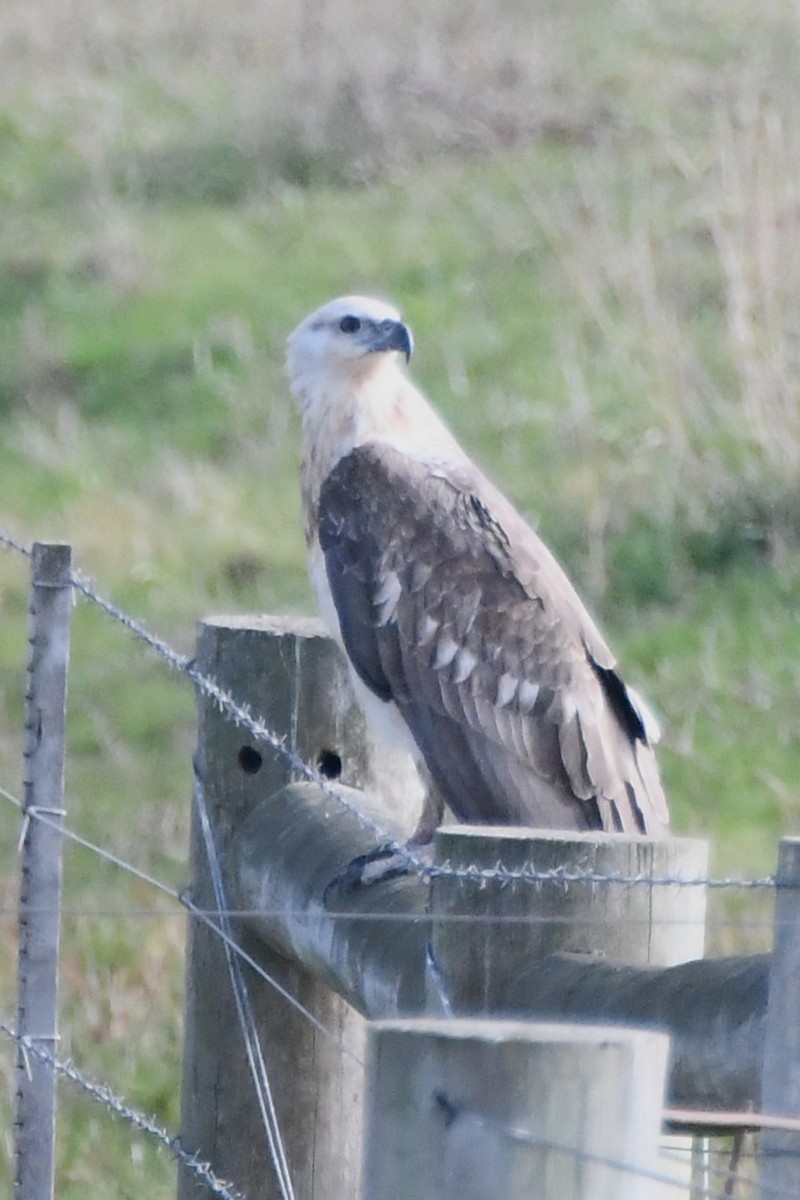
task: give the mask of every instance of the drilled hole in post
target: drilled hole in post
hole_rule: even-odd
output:
[[[331,750],[325,749],[320,752],[317,764],[320,774],[327,779],[334,780],[340,778],[342,771],[342,761],[340,755]]]
[[[244,744],[240,749],[238,755],[238,762],[241,769],[247,774],[254,775],[260,770],[263,761],[262,756],[257,750],[252,747]]]

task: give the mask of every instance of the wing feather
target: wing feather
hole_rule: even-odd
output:
[[[629,698],[608,647],[555,560],[508,502],[468,464],[448,474],[406,457],[384,444],[358,447],[339,462],[322,486],[319,502],[319,539],[344,644],[359,677],[380,697],[398,704],[439,791],[460,820],[513,821],[559,828],[620,828],[633,832],[663,832],[667,825],[666,806],[638,704]]]

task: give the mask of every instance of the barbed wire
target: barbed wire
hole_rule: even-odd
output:
[[[60,821],[53,820],[48,812],[29,807],[27,814],[59,832],[67,839],[160,891],[176,902],[176,910],[119,908],[73,908],[64,905],[57,910],[64,916],[145,916],[150,917],[183,916],[187,908],[197,919],[231,918],[306,917],[307,910],[282,907],[203,909],[191,902],[185,889],[180,891],[160,881],[111,851],[87,839]],[[413,912],[407,913],[327,910],[319,914],[319,921],[337,922],[430,923],[440,924],[546,925],[564,923],[565,917],[552,913],[548,914],[434,913]],[[702,918],[686,919],[671,917],[637,916],[626,913],[617,919],[628,925],[706,927],[710,924],[716,927],[732,926],[740,930],[744,925],[738,917],[710,921]],[[569,924],[577,926],[607,926],[607,915],[569,914]],[[0,784],[0,795],[21,811],[24,803]],[[743,927],[753,930],[773,930],[773,921],[751,922]],[[0,908],[0,915],[16,916],[16,910]],[[265,973],[264,979],[280,990],[280,986]],[[223,935],[218,926],[212,924],[212,929]],[[240,955],[246,953],[239,947]]]
[[[166,894],[180,906],[172,913],[161,910],[140,910],[144,915],[162,917],[166,915],[182,915],[186,911],[204,923],[232,951],[254,970],[322,1033],[336,1043],[338,1049],[363,1067],[363,1060],[345,1045],[339,1035],[326,1027],[253,959],[235,940],[223,918],[269,915],[269,909],[201,909],[192,902],[185,891],[179,892],[111,852],[81,836],[62,823],[54,821],[47,811],[29,808],[26,815],[57,829],[63,836]],[[761,1114],[749,1111],[740,1113],[721,1111],[664,1109],[664,1119],[672,1122],[713,1127],[770,1128],[800,1132],[800,1119],[776,1114]],[[362,921],[367,920],[438,921],[479,922],[486,919],[496,923],[499,919],[486,914],[421,914],[343,913],[323,913],[320,919]],[[0,794],[22,812],[24,804],[6,788],[0,785]],[[524,915],[508,917],[509,921],[529,923],[537,918]],[[130,915],[130,910],[113,910],[111,916]],[[286,916],[290,910],[276,908],[274,915]],[[564,920],[551,914],[546,921]],[[305,910],[298,910],[298,915],[306,915]],[[223,920],[223,925],[217,925],[216,920]]]
[[[0,530],[0,543],[6,547],[21,553],[29,558],[33,555],[31,546],[23,542],[12,535],[5,530]]]
[[[0,1017],[0,1030],[15,1042],[24,1056],[33,1056],[51,1068],[58,1075],[69,1080],[93,1099],[137,1129],[167,1149],[174,1158],[206,1185],[218,1200],[245,1200],[243,1194],[228,1183],[219,1179],[209,1164],[183,1147],[179,1137],[171,1134],[151,1116],[140,1112],[114,1093],[108,1085],[92,1081],[69,1061],[59,1059],[44,1047],[36,1038],[19,1033],[8,1023]]]
[[[428,879],[453,879],[484,886],[488,883],[540,885],[544,883],[662,887],[674,886],[709,889],[773,890],[782,885],[772,875],[748,879],[710,876],[686,877],[680,874],[658,875],[647,873],[604,872],[576,867],[537,868],[532,865],[511,869],[499,861],[490,867],[468,866],[456,867],[449,863],[431,864],[391,837],[384,828],[344,795],[336,786],[287,745],[285,737],[276,734],[259,715],[254,715],[251,706],[241,703],[214,678],[198,670],[193,659],[175,650],[163,639],[154,634],[139,621],[102,595],[82,573],[75,571],[71,575],[72,584],[85,599],[96,606],[154,652],[173,670],[191,680],[196,689],[256,740],[281,755],[296,774],[320,788],[327,798],[345,810],[379,840],[386,851],[400,860],[408,870]],[[31,549],[4,530],[0,530],[0,543],[30,557]]]

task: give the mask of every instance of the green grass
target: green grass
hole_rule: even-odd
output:
[[[281,371],[284,336],[310,308],[341,291],[376,291],[398,301],[417,333],[414,373],[471,451],[541,529],[597,612],[626,669],[664,716],[663,768],[677,831],[713,838],[716,870],[750,876],[773,869],[778,836],[795,831],[800,738],[795,714],[800,674],[800,432],[794,282],[798,276],[796,29],[788,9],[747,0],[589,5],[577,0],[531,15],[527,5],[495,11],[439,0],[408,24],[394,5],[376,8],[366,29],[345,0],[296,21],[296,9],[198,0],[167,12],[150,0],[63,11],[55,0],[9,5],[0,20],[0,521],[24,537],[70,539],[78,564],[121,604],[188,653],[196,620],[209,611],[309,611],[297,491],[298,426]],[[69,821],[85,835],[177,887],[184,883],[194,717],[191,693],[123,632],[81,601],[74,612],[69,725]],[[75,847],[68,852],[63,967],[63,1052],[175,1128],[178,1120],[182,930],[176,919],[100,915],[160,903],[139,883]],[[63,1086],[58,1196],[172,1195],[174,1177],[166,1160]],[[26,564],[0,553],[0,783],[19,794],[26,599]],[[4,912],[14,911],[16,827],[10,818],[1,833]],[[2,1012],[13,1013],[13,917],[3,919]],[[743,930],[719,927],[717,946],[751,945]],[[359,35],[331,40],[328,23],[338,17]],[[12,1091],[9,1054],[0,1067]],[[11,1152],[7,1120],[0,1151]]]

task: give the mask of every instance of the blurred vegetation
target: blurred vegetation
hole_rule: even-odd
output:
[[[309,308],[345,290],[388,294],[401,306],[418,334],[414,373],[466,444],[538,525],[597,612],[630,677],[644,688],[665,719],[663,766],[677,831],[714,838],[716,870],[751,875],[772,869],[779,834],[796,831],[800,741],[800,421],[796,281],[800,275],[798,15],[790,0],[561,0],[561,4],[454,0],[398,5],[302,0],[178,0],[4,0],[0,31],[0,522],[21,536],[72,540],[79,565],[121,604],[188,652],[195,620],[210,611],[308,610],[297,488],[297,424],[282,376],[283,339]],[[193,704],[188,691],[102,615],[78,603],[70,684],[69,821],[85,835],[175,886],[184,882]],[[85,851],[69,851],[61,1050],[175,1128],[178,1121],[182,923],[178,918],[109,917],[110,910],[154,911],[161,901]],[[156,1152],[67,1089],[63,1089],[58,1196],[173,1195],[173,1172]],[[14,555],[0,554],[0,783],[19,794],[27,568]],[[4,823],[2,1010],[14,1012],[15,820]],[[750,944],[742,929],[717,936],[719,946]],[[12,1057],[6,1048],[0,1067],[12,1092]],[[0,1144],[10,1154],[10,1119]]]

